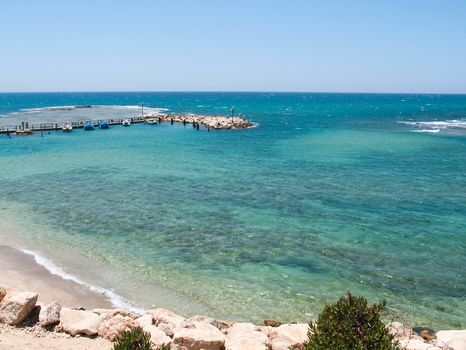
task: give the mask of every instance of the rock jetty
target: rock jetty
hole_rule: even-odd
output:
[[[189,114],[175,114],[153,115],[144,115],[144,119],[149,120],[154,120],[160,122],[181,123],[185,125],[192,125],[196,126],[198,125],[208,129],[244,129],[253,127],[255,123],[253,123],[247,119],[238,117],[212,116],[204,115],[200,115],[188,113]]]
[[[217,320],[209,317],[201,316],[186,318],[167,309],[159,308],[147,310],[140,314],[122,308],[84,310],[65,307],[53,302],[48,305],[37,304],[37,293],[22,291],[0,287],[0,342],[2,328],[12,326],[33,329],[27,333],[43,337],[47,332],[56,335],[63,334],[69,337],[92,337],[93,341],[102,343],[99,338],[112,342],[125,331],[139,327],[151,334],[151,341],[155,349],[159,349],[163,346],[176,350],[279,350],[302,349],[307,336],[308,324],[282,324],[278,321],[266,320],[262,326],[247,323]],[[416,350],[466,350],[466,330],[456,331],[440,331],[436,333],[429,330],[429,335],[421,330],[417,336],[414,329],[397,322],[392,322],[386,326],[399,342],[401,349]]]

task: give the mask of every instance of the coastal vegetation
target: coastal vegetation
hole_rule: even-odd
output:
[[[152,348],[150,337],[151,339],[150,333],[144,331],[142,328],[139,327],[131,330],[125,331],[118,337],[116,339],[114,346],[114,350],[151,350]]]
[[[367,301],[364,297],[353,296],[349,291],[347,294],[341,297],[336,303],[327,305],[320,314],[316,322],[310,322],[309,326],[308,339],[304,346],[304,350],[325,350],[329,349],[338,350],[391,350],[398,349],[393,336],[381,319],[381,313],[384,311],[386,304],[385,300],[380,303],[369,306]]]

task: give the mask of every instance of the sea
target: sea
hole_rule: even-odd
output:
[[[289,322],[307,322],[315,318],[326,303],[332,303],[348,291],[365,297],[372,303],[387,300],[387,317],[417,325],[446,329],[466,327],[466,95],[311,93],[80,92],[76,93],[0,93],[0,128],[17,125],[134,117],[143,113],[189,113],[226,116],[233,112],[254,122],[253,128],[237,130],[197,130],[189,125],[163,123],[158,125],[134,124],[127,128],[117,124],[106,130],[34,133],[30,136],[0,134],[0,244],[12,244],[35,256],[37,261],[56,273],[107,294],[116,304],[134,309],[164,307],[186,316],[201,314],[223,319],[258,322],[268,318]]]

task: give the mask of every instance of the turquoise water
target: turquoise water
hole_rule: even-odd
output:
[[[165,108],[169,111],[227,115],[231,105],[259,124],[255,129],[227,131],[199,131],[180,125],[133,125],[127,129],[116,125],[108,130],[61,132],[25,137],[0,135],[0,230],[19,245],[39,252],[89,283],[114,290],[138,307],[163,306],[183,314],[205,313],[217,317],[257,321],[270,317],[290,321],[308,321],[328,302],[349,290],[375,301],[386,298],[392,311],[415,323],[443,328],[466,327],[466,95],[294,94],[238,93],[68,93],[64,94],[0,94],[0,126],[11,125],[25,120],[86,118],[101,113],[139,114],[135,106],[144,101],[146,108]],[[81,111],[49,110],[42,107],[76,105],[104,106]]]

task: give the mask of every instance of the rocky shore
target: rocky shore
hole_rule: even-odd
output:
[[[46,305],[37,302],[38,294],[34,292],[0,287],[0,349],[21,348],[24,334],[31,344],[48,342],[48,348],[89,349],[112,349],[112,343],[121,332],[139,327],[150,333],[152,343],[156,349],[166,345],[175,350],[284,350],[302,348],[302,344],[307,338],[308,324],[282,324],[277,321],[267,320],[261,325],[218,320],[205,316],[184,317],[162,308],[146,310],[139,314],[131,311],[119,308],[95,308],[91,310],[66,307],[54,301]],[[436,333],[426,329],[416,330],[397,322],[386,325],[400,343],[402,349],[419,350],[466,350],[466,331],[440,331]],[[88,338],[85,346],[83,337]]]

